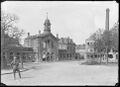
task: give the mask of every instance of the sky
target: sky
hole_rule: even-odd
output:
[[[19,18],[19,22],[18,20],[17,25],[20,29],[24,29],[25,33],[26,34],[22,37],[23,39],[21,43],[23,43],[25,37],[27,37],[27,33],[30,32],[30,35],[33,35],[38,34],[39,29],[41,32],[42,33],[44,29],[44,25],[43,24],[46,18],[46,13],[48,13],[48,17],[51,23],[51,31],[55,37],[57,33],[59,36],[59,38],[64,37],[68,37],[72,38],[75,43],[78,44],[84,44],[86,39],[93,33],[99,29],[100,28],[104,29],[105,27],[106,12],[106,8],[109,8],[110,10],[110,17],[109,21],[110,25],[110,29],[114,24],[114,23],[118,21],[118,16],[119,4],[114,1],[73,1],[6,1],[1,4],[1,9],[6,12],[9,13],[17,15]]]

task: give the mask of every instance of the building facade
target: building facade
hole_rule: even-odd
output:
[[[85,57],[86,50],[85,49],[85,44],[81,45],[76,45],[76,59],[84,59]]]
[[[86,56],[85,54],[86,61],[91,61],[92,60],[101,62],[105,62],[108,61],[109,62],[115,60],[113,61],[117,61],[118,57],[118,53],[117,50],[119,49],[115,49],[118,47],[114,48],[114,47],[110,49],[110,52],[108,52],[108,60],[107,58],[107,54],[104,49],[101,53],[97,52],[97,50],[95,50],[94,46],[95,42],[95,38],[91,35],[88,39],[87,38],[85,42],[86,44]],[[106,10],[106,18],[105,27],[105,31],[110,31],[109,28],[109,11],[110,11],[108,7]],[[118,23],[116,23],[114,27],[114,29],[111,29],[111,33],[113,32],[117,32],[116,31],[118,28]],[[97,39],[98,37],[101,38],[101,34],[99,35],[98,35]],[[113,55],[112,56],[110,59],[109,55]],[[116,50],[116,52],[112,51],[115,50]]]
[[[35,53],[35,55],[36,61],[40,62],[38,61],[43,61],[43,55],[46,54],[46,59],[47,57],[46,61],[54,61],[58,60],[58,38],[51,33],[51,24],[49,19],[47,18],[49,17],[47,17],[44,23],[44,30],[42,34],[39,30],[39,34],[34,35],[30,35],[30,34],[29,32],[27,38],[25,38],[24,42],[24,46],[27,47],[32,47]]]
[[[86,52],[85,57],[86,61],[91,61],[94,57],[95,58],[96,49],[95,51],[94,46],[95,43],[94,38],[93,39],[91,35],[88,39],[86,39],[85,43],[86,45],[85,50]],[[95,60],[96,59],[94,59],[94,60]]]
[[[71,40],[68,36],[68,38],[63,38],[59,39],[58,46],[59,44],[58,48],[59,46],[58,51],[59,49],[59,56],[58,54],[59,60],[74,60],[76,55],[75,50],[75,44],[72,39]]]
[[[16,39],[9,36],[8,35],[7,33],[6,35],[3,29],[1,29],[1,68],[5,68],[5,67],[9,66],[13,59],[13,56],[16,56],[18,59],[19,57],[19,59],[21,63],[26,62],[32,62],[34,58],[34,53],[32,48],[24,47],[20,44],[19,45],[19,41]]]

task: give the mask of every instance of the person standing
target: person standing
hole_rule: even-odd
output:
[[[45,61],[46,55],[44,51],[43,54],[43,61]]]
[[[19,62],[20,63],[16,56],[14,56],[13,61],[12,60],[11,65],[13,69],[14,79],[16,79],[16,72],[18,72],[20,79],[21,77],[19,66]]]

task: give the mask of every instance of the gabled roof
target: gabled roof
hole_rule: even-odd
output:
[[[78,45],[77,44],[76,49],[85,49],[85,45],[84,44],[82,45]]]
[[[95,40],[95,33],[91,35],[88,39],[89,40]]]
[[[59,39],[55,37],[52,33],[48,32],[43,32],[42,34],[30,36],[24,39],[33,39],[40,38],[44,38],[50,36],[51,36],[56,40],[57,40]]]
[[[59,43],[68,44],[74,44],[73,40],[70,38],[61,38],[60,40],[59,38]]]

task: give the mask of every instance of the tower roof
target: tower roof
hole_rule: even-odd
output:
[[[46,19],[44,23],[44,25],[50,26],[51,24],[49,19],[48,18],[48,12],[47,15]]]

